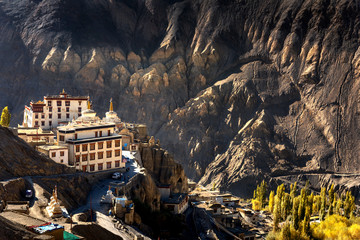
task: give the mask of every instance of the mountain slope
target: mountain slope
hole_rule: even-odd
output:
[[[213,0],[200,1],[150,0],[129,1],[125,0],[92,0],[88,1],[50,0],[46,1],[0,0],[0,53],[0,86],[8,93],[0,97],[0,105],[9,105],[16,119],[20,121],[23,104],[46,94],[59,91],[65,87],[70,94],[91,94],[95,108],[100,114],[105,112],[109,98],[113,97],[117,111],[124,120],[147,123],[151,134],[160,138],[161,142],[185,167],[187,174],[206,184],[212,183],[245,195],[244,183],[250,190],[261,177],[271,178],[296,172],[355,172],[360,169],[359,144],[359,55],[359,6],[355,1],[335,0],[310,1],[268,0],[264,1],[234,0],[221,1]]]

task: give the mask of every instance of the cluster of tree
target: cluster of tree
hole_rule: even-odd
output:
[[[324,188],[321,189],[320,195],[314,195],[314,193],[310,191],[308,181],[304,187],[298,191],[296,182],[290,186],[290,191],[286,193],[284,184],[277,187],[276,196],[274,191],[271,191],[267,200],[266,197],[266,183],[263,181],[254,192],[254,197],[252,200],[254,210],[264,209],[265,208],[273,214],[273,232],[269,234],[268,239],[307,239],[313,235],[310,226],[310,220],[311,216],[319,216],[318,218],[322,221],[326,218],[334,214],[342,216],[346,219],[352,217],[355,209],[355,199],[349,190],[345,194],[339,196],[334,190],[334,185],[331,185],[328,191]],[[278,227],[282,221],[282,228]]]
[[[260,185],[258,185],[256,190],[254,190],[253,198],[252,201],[252,205],[253,209],[258,211],[264,208],[266,203],[266,199],[267,185],[264,180],[263,180]]]
[[[2,111],[0,123],[1,126],[5,127],[9,127],[11,118],[11,115],[8,109],[8,106],[6,106]]]

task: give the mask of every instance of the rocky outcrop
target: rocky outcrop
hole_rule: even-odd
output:
[[[166,0],[132,1],[121,0],[105,1],[66,1],[52,0],[46,1],[4,0],[0,3],[0,75],[0,83],[5,94],[0,97],[0,106],[9,105],[15,119],[19,121],[23,105],[31,99],[40,99],[44,94],[58,92],[65,86],[70,94],[91,94],[96,111],[105,113],[109,97],[113,97],[115,109],[123,120],[147,123],[151,135],[156,135],[168,151],[183,164],[188,175],[206,184],[214,183],[227,189],[242,191],[241,186],[256,182],[261,178],[303,172],[354,172],[360,170],[358,120],[359,67],[358,28],[360,17],[356,1],[337,0],[331,1],[240,0],[220,1],[216,0],[174,1]]]
[[[162,149],[159,145],[149,146],[149,144],[143,144],[140,149],[140,152],[144,168],[153,176],[157,184],[169,184],[172,193],[183,193],[188,191],[187,178],[181,165],[175,162],[173,158],[166,150]]]
[[[21,139],[13,135],[13,134],[10,130],[6,128],[0,127],[0,179],[8,179],[13,177],[26,176],[46,175],[50,175],[66,173],[70,173],[72,172],[69,168],[64,165],[55,163],[54,161],[38,152],[31,147],[25,142]]]
[[[151,208],[151,211],[159,211],[160,209],[160,193],[156,185],[155,181],[151,175],[145,172],[146,173],[141,173],[137,175],[125,186],[124,193],[129,196],[133,199],[137,200]]]
[[[92,186],[89,182],[86,176],[76,175],[71,176],[48,177],[44,177],[33,179],[33,182],[39,185],[43,190],[45,199],[49,200],[56,185],[58,191],[58,197],[62,205],[66,207],[69,212],[82,205],[86,203],[87,197],[90,192]]]

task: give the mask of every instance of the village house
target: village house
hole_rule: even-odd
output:
[[[42,146],[38,146],[37,149],[38,151],[43,153],[53,160],[54,161],[62,164],[69,165],[69,163],[68,156],[69,158],[68,147],[65,145],[40,145]]]
[[[87,96],[70,96],[64,90],[58,95],[54,95],[44,96],[43,101],[36,101],[38,102],[31,101],[29,106],[25,105],[23,122],[22,127],[40,127],[44,129],[50,129],[55,128],[60,125],[63,125],[75,118],[81,117],[81,112],[86,108],[89,97]]]
[[[165,209],[167,209],[176,214],[181,214],[185,212],[189,205],[188,204],[188,198],[187,194],[183,193],[178,193],[176,194],[172,194],[169,198],[162,200],[163,205]]]

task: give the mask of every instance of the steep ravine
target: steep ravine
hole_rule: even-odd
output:
[[[124,120],[148,123],[150,133],[161,139],[161,144],[181,162],[188,176],[200,180],[204,185],[212,183],[245,196],[252,187],[262,178],[271,178],[296,172],[343,173],[355,172],[360,169],[359,142],[359,70],[360,60],[359,37],[359,4],[355,1],[338,0],[334,1],[240,0],[194,0],[146,0],[128,1],[80,0],[75,2],[68,0],[29,1],[21,0],[0,0],[0,86],[6,94],[0,95],[0,106],[8,105],[13,114],[14,125],[21,120],[23,105],[31,99],[40,99],[43,95],[56,93],[64,88],[71,94],[90,94],[96,111],[101,115],[107,110],[109,98],[113,97],[116,110]]]

